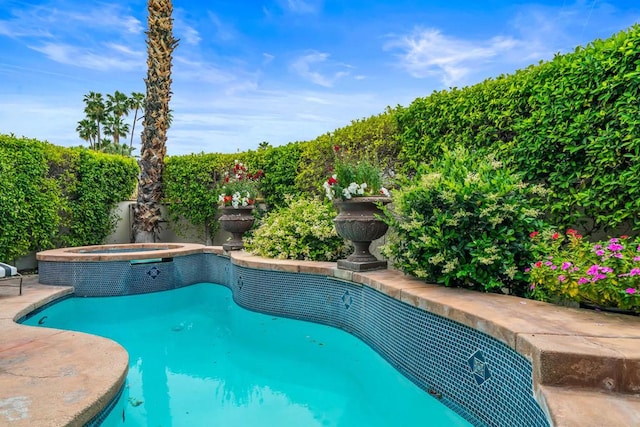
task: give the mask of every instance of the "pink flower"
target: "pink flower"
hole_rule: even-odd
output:
[[[624,249],[624,246],[620,244],[616,243],[612,243],[606,248],[609,250],[615,252],[615,251],[619,251]]]
[[[600,272],[605,273],[609,273],[614,271],[609,267],[604,266],[606,267],[600,267]]]
[[[630,276],[640,275],[640,268],[633,268],[629,273]]]
[[[637,292],[635,288],[627,288],[625,292],[632,295],[636,293]]]
[[[602,249],[598,250],[595,253],[597,254],[595,255],[602,256],[605,254],[604,250],[600,250]]]
[[[599,265],[595,264],[594,264],[587,270],[587,274],[592,276],[597,274],[600,267]]]
[[[612,238],[608,241],[611,243],[616,243],[620,240],[617,238]]]
[[[529,268],[525,268],[524,272],[530,272],[531,269]]]
[[[561,268],[563,271],[569,269],[572,265],[572,263],[568,262],[563,262]]]
[[[566,277],[564,275],[560,275],[559,274],[558,279],[560,282],[564,282],[566,281]]]
[[[640,256],[637,256],[633,258],[633,261],[636,262],[640,261]]]
[[[588,278],[582,277],[578,280],[578,284],[584,284],[589,282]]]

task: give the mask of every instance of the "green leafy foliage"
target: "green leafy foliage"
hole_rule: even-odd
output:
[[[13,260],[31,252],[59,246],[75,246],[102,243],[111,231],[115,221],[112,211],[117,202],[127,199],[133,192],[138,169],[135,159],[92,152],[82,149],[72,149],[57,147],[48,143],[26,138],[17,138],[12,135],[0,135],[0,185],[3,190],[0,195],[0,259]]]
[[[299,144],[291,143],[286,145],[275,147],[269,147],[263,150],[258,150],[262,157],[255,159],[255,163],[250,163],[266,172],[261,181],[261,190],[266,204],[271,207],[281,207],[286,205],[286,196],[300,193],[296,186],[296,180],[300,163],[301,148]]]
[[[436,92],[425,98],[416,99],[408,108],[399,108],[395,115],[401,149],[399,156],[402,171],[410,175],[416,172],[423,160],[437,157],[444,149],[463,145],[469,149],[480,149],[493,151],[523,174],[528,181],[544,183],[554,193],[547,210],[555,222],[561,225],[580,225],[594,231],[599,229],[610,230],[624,223],[640,229],[640,25],[634,26],[606,40],[598,40],[569,54],[556,56],[553,60],[466,88]]]
[[[270,212],[263,218],[258,228],[254,230],[252,236],[245,240],[245,247],[249,252],[261,256],[280,259],[288,259],[318,261],[334,261],[345,256],[349,253],[349,245],[337,234],[333,223],[336,213],[331,205],[315,199],[300,199],[294,200],[287,198],[287,205]]]
[[[212,154],[193,154],[182,156],[173,156],[165,158],[164,185],[164,195],[170,216],[174,224],[179,224],[182,219],[186,219],[192,224],[198,226],[204,226],[212,239],[217,229],[217,222],[215,218],[218,208],[219,187],[224,175],[224,171],[234,160],[232,155]]]
[[[67,205],[69,214],[68,229],[60,238],[60,243],[64,246],[73,246],[102,244],[113,229],[117,221],[114,210],[118,202],[129,199],[134,191],[139,170],[135,159],[118,155],[107,154],[85,149],[76,149],[78,153],[76,175],[77,180],[74,186],[73,191],[67,194],[68,200]]]
[[[0,261],[12,261],[32,251],[51,248],[60,220],[57,211],[60,204],[60,193],[56,181],[48,177],[48,165],[45,144],[33,139],[17,138],[12,135],[0,135],[0,226]]]
[[[425,280],[446,285],[496,292],[505,291],[523,296],[528,290],[524,269],[532,262],[532,245],[528,237],[531,231],[546,227],[539,218],[545,190],[539,186],[527,185],[515,174],[491,156],[474,156],[460,148],[453,151],[444,150],[443,157],[420,173],[414,183],[394,192],[395,212],[385,208],[385,221],[391,228],[388,243],[382,247],[382,253],[393,260],[394,265],[405,272]]]

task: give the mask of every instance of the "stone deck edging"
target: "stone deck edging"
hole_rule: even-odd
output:
[[[123,386],[128,368],[128,354],[122,346],[112,340],[78,332],[30,326],[14,323],[25,315],[53,300],[58,299],[73,292],[73,288],[37,284],[37,276],[25,276],[22,296],[13,295],[4,289],[0,295],[0,425],[16,427],[34,427],[83,426],[99,413],[117,394]]]

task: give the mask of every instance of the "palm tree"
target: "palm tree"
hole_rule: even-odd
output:
[[[129,132],[129,123],[124,123],[122,118],[114,114],[111,114],[105,117],[104,122],[103,130],[104,134],[113,137],[113,143],[120,145],[120,136],[126,136]],[[104,142],[102,148],[104,148]]]
[[[107,94],[106,111],[110,119],[110,124],[109,132],[108,134],[105,128],[105,134],[113,135],[113,142],[119,145],[120,135],[124,135],[120,131],[125,128],[122,125],[123,116],[128,116],[130,104],[129,98],[123,93],[116,90],[113,95]],[[128,133],[128,125],[126,125],[127,130],[124,134]]]
[[[143,110],[144,102],[144,94],[137,92],[132,92],[129,101],[129,108],[134,110],[134,117],[132,122],[131,135],[129,150],[131,153],[133,150],[133,141],[135,130],[135,126],[138,119],[138,111],[140,110],[145,111]]]
[[[96,142],[97,134],[97,127],[95,122],[86,118],[79,121],[76,130],[79,134],[80,138],[89,143],[90,150],[94,148]]]
[[[84,111],[88,118],[94,122],[95,122],[97,131],[97,140],[94,145],[94,149],[101,149],[101,124],[104,118],[106,111],[104,100],[101,93],[91,91],[90,93],[84,96],[83,100],[86,105]]]
[[[136,243],[155,242],[160,230],[160,222],[161,216],[159,203],[162,196],[162,179],[164,168],[169,110],[169,103],[171,96],[171,81],[172,53],[179,41],[173,37],[172,0],[148,0],[148,29],[147,33],[148,71],[146,81],[146,95],[144,103],[144,114],[140,163],[141,171],[139,177],[137,202],[134,208],[133,237]]]

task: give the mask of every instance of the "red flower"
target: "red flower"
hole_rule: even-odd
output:
[[[555,232],[552,236],[552,239],[556,240],[557,239],[558,239],[560,235],[558,235],[560,234],[556,232],[556,234]]]
[[[622,235],[621,234],[620,239],[626,239],[630,237],[627,235]]]
[[[577,239],[581,239],[583,236],[580,234],[576,234],[575,237]]]
[[[529,234],[530,238],[535,238],[539,233],[538,231],[534,231]]]
[[[339,152],[340,150],[340,149],[339,145],[334,145],[334,147],[333,148],[335,152]]]
[[[537,262],[533,265],[538,268],[540,268],[542,266],[542,262],[540,261]]]
[[[577,234],[577,230],[573,229],[568,229],[566,232],[566,234],[571,236],[571,235],[575,236]]]
[[[225,195],[223,199],[224,203],[228,203],[232,202],[233,198],[231,195]]]
[[[330,177],[327,182],[330,186],[331,185],[337,184],[337,180],[334,177]]]

